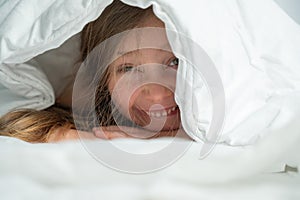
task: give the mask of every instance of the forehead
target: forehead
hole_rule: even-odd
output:
[[[173,53],[173,52],[165,50],[166,49],[140,49],[122,54],[121,54],[113,61],[114,65],[116,63],[127,61],[125,62],[134,62],[132,63],[138,62],[142,62],[140,63],[147,62],[153,62],[161,60],[166,59],[166,57],[174,56]]]
[[[117,55],[123,55],[129,52],[132,52],[141,49],[154,49],[167,51],[171,51],[171,48],[167,38],[166,32],[164,28],[154,27],[145,27],[143,28],[139,28],[133,29],[125,33],[121,41],[117,47],[117,52],[116,50]]]

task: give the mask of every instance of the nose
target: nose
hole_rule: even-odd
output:
[[[173,92],[168,88],[158,84],[148,84],[144,86],[143,85],[142,92],[143,96],[148,100],[152,101],[153,102],[159,102],[165,99],[169,98],[173,96]]]

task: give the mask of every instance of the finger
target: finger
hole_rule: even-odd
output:
[[[77,131],[80,138],[83,139],[87,139],[92,140],[93,139],[97,139],[97,137],[92,133],[94,132],[79,131]]]
[[[102,139],[106,139],[105,140],[109,138],[106,136],[107,135],[103,133],[105,132],[99,129],[95,129],[97,130],[93,129],[93,134],[94,132],[95,137]]]
[[[102,138],[103,136],[101,132],[118,132],[123,134],[127,136],[128,137],[130,137],[142,139],[147,139],[155,137],[157,137],[158,134],[159,136],[159,132],[155,132],[144,129],[134,127],[122,126],[104,126],[102,127],[95,127],[93,128],[93,132],[98,132],[100,137]]]
[[[112,131],[110,132],[116,131],[120,131],[122,130],[118,127],[120,126],[102,126],[100,127],[94,127],[92,130],[94,131],[92,132],[97,131]]]
[[[110,139],[123,138],[127,138],[130,136],[128,136],[122,132],[105,132],[105,135]]]
[[[106,131],[99,129],[93,129],[93,132],[96,138],[97,137],[102,139],[106,139],[108,140],[118,138],[125,138],[129,136],[124,133],[120,131]]]
[[[107,140],[108,139],[110,138],[109,135],[108,127],[94,127],[92,130],[95,136],[96,137]]]
[[[87,139],[96,139],[96,138],[92,132],[79,131],[75,129],[71,129],[59,128],[49,136],[47,141],[50,142],[57,142],[69,140]]]
[[[136,128],[132,127],[122,126],[104,126],[102,127],[95,127],[92,129],[94,133],[96,132],[100,134],[98,135],[101,135],[105,133],[111,133],[109,132],[113,133],[112,132],[118,133],[124,135],[133,135],[131,134],[137,133],[141,131],[141,129]]]
[[[151,137],[157,133],[150,131],[149,131],[145,129],[134,127],[122,126],[118,126],[118,129],[117,130],[122,132],[127,135],[132,137],[142,139],[146,139]]]

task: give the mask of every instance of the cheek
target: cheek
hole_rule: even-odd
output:
[[[117,80],[111,80],[108,85],[108,87],[111,97],[112,101],[119,111],[120,112],[124,115],[128,117],[129,117],[130,109],[134,106],[137,96],[138,96],[136,91],[128,86],[128,85],[120,83],[119,84]]]
[[[140,117],[140,114],[136,112],[137,108],[139,108],[141,104],[142,105],[144,101],[142,93],[142,87],[141,87],[130,79],[132,77],[124,75],[125,76],[117,77],[112,77],[112,78],[108,83],[108,87],[111,97],[113,103],[116,107],[119,112],[127,118],[131,120],[135,119]]]

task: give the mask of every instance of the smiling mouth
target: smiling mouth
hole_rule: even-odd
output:
[[[177,114],[178,110],[179,110],[178,106],[175,106],[173,107],[159,110],[145,111],[148,116],[153,117],[159,118],[169,116],[176,114]]]

